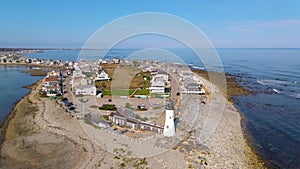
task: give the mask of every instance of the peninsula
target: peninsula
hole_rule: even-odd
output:
[[[116,58],[109,60],[70,62],[56,61],[48,64],[39,59],[28,58],[24,56],[14,56],[12,61],[2,56],[2,64],[11,65],[21,64],[46,68],[45,77],[30,87],[32,92],[18,102],[1,126],[1,156],[0,165],[5,168],[116,168],[140,166],[142,168],[264,168],[263,164],[247,143],[241,125],[241,116],[232,103],[226,100],[222,117],[217,127],[207,142],[199,142],[199,135],[204,127],[212,101],[220,101],[225,98],[230,99],[230,95],[221,94],[216,84],[212,84],[203,72],[193,71],[184,65],[154,61],[122,60]],[[167,120],[165,102],[169,100],[172,105],[167,106],[167,110],[174,110],[174,123],[176,127],[176,134],[164,136],[164,130],[171,125],[164,125]],[[247,90],[243,89],[231,78],[228,83],[231,95],[248,94]],[[236,88],[240,92],[233,92]]]

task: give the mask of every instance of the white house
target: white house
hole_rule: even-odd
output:
[[[97,74],[97,77],[93,80],[96,81],[101,81],[110,80],[110,79],[108,75],[105,71],[102,70],[100,74]]]
[[[165,83],[162,81],[153,81],[151,84],[150,88],[149,88],[151,93],[164,93],[165,91]]]
[[[202,89],[200,84],[194,80],[192,79],[188,79],[184,81],[183,89],[183,93],[190,94],[205,94],[205,91]]]
[[[152,79],[150,83],[151,83],[150,90],[151,93],[165,93],[165,88],[166,86],[169,82],[169,75],[167,74],[157,74],[152,76]]]
[[[76,95],[89,95],[96,96],[96,87],[92,85],[83,85],[79,86],[76,86],[74,92]]]
[[[114,64],[119,64],[120,63],[120,59],[118,58],[113,58],[112,61]]]
[[[47,72],[47,77],[54,76],[58,77],[59,75],[60,77],[60,72],[56,72],[53,70],[54,71]]]

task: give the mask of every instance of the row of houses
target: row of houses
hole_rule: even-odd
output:
[[[43,91],[46,96],[53,96],[62,95],[63,93],[63,80],[62,71],[58,72],[55,72],[54,70],[52,71],[47,73],[47,75],[44,79],[43,82],[42,93]]]
[[[0,57],[0,63],[8,63],[25,64],[41,65],[48,66],[66,66],[66,63],[60,60],[43,59],[37,58],[31,58],[26,56],[21,52],[15,52],[9,51],[11,52],[1,52]]]
[[[72,90],[75,95],[90,95],[95,96],[97,91],[96,87],[92,83],[93,81],[82,71],[88,72],[92,72],[91,67],[90,69],[89,65],[85,65],[82,67],[80,67],[78,63],[75,63],[74,67],[73,76],[71,83],[72,87]]]
[[[106,81],[111,80],[111,79],[105,71],[101,68],[100,64],[103,64],[103,60],[99,60],[101,61],[94,63],[83,61],[78,62],[80,63],[75,63],[74,68],[73,74],[73,78],[71,82],[73,93],[76,95],[90,95],[95,96],[103,93],[99,90],[98,91],[95,85],[95,81]],[[116,58],[112,60],[114,64],[119,64],[120,60]]]

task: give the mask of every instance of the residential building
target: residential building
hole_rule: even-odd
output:
[[[96,81],[101,81],[110,80],[110,79],[107,73],[103,70],[102,70],[100,74],[97,74],[97,77],[93,80]]]
[[[89,95],[96,96],[96,87],[93,85],[77,85],[79,86],[75,86],[75,90],[74,91],[75,95]]]
[[[169,79],[169,75],[164,73],[158,73],[160,74],[155,74],[153,75],[151,80],[150,83],[151,83],[150,90],[151,93],[165,93],[166,86],[170,83]]]
[[[206,93],[205,92],[201,87],[201,84],[200,84],[194,80],[192,79],[186,79],[183,84],[184,84],[183,87],[183,88],[182,92],[186,94],[198,94],[202,95]]]
[[[109,116],[109,120],[111,120],[114,124],[125,127],[129,127],[134,130],[146,130],[155,132],[161,134],[163,133],[163,128],[159,126],[148,122],[144,122],[136,118],[135,119],[135,114],[132,110],[128,109],[122,109],[118,108],[116,112],[112,112]]]

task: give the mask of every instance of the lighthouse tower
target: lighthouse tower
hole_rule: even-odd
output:
[[[165,123],[164,128],[163,135],[168,137],[175,136],[175,132],[174,117],[174,113],[173,102],[170,100],[166,102],[166,110]]]

